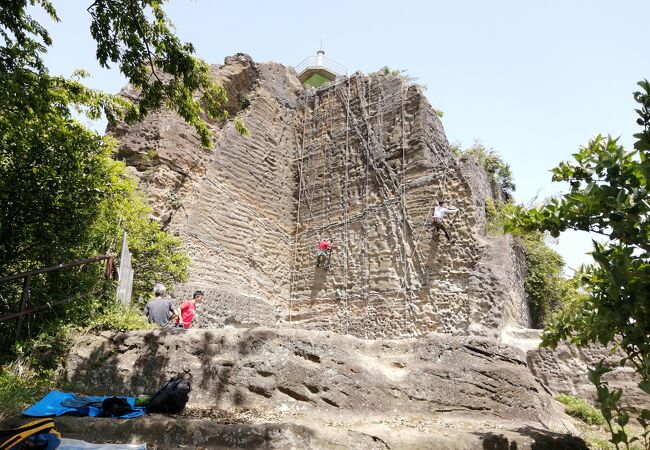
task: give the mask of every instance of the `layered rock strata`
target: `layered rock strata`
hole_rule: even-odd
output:
[[[439,119],[419,89],[397,76],[365,76],[359,73],[317,90],[304,90],[292,70],[273,63],[256,64],[245,55],[237,55],[211,70],[215,80],[223,84],[230,97],[229,111],[243,118],[252,136],[240,137],[230,123],[211,123],[215,146],[211,152],[204,151],[187,125],[169,111],[157,112],[135,127],[121,126],[110,131],[121,141],[117,156],[131,166],[163,226],[182,238],[192,259],[190,282],[176,293],[184,296],[197,287],[206,290],[207,300],[197,325],[244,324],[288,324],[292,326],[342,332],[370,338],[419,336],[433,331],[455,334],[497,335],[503,325],[527,325],[528,313],[523,296],[523,257],[509,238],[486,238],[484,200],[494,192],[483,169],[467,161],[460,162],[452,155]],[[450,246],[442,236],[435,238],[425,224],[438,200],[461,209],[447,221],[456,242]],[[320,237],[333,237],[335,246],[329,272],[315,266],[315,248]]]
[[[553,434],[573,430],[566,417],[557,411],[551,398],[527,369],[524,353],[482,337],[458,337],[434,334],[418,339],[368,341],[335,333],[303,330],[239,329],[228,327],[220,330],[152,331],[79,336],[66,362],[65,379],[78,392],[111,395],[150,393],[171,376],[183,375],[191,380],[192,390],[187,410],[181,417],[139,420],[137,424],[94,423],[84,426],[71,418],[60,422],[71,435],[82,437],[89,430],[102,436],[146,441],[170,449],[179,444],[196,448],[419,448],[471,449],[501,441],[522,448],[585,448],[578,439]],[[154,433],[161,426],[169,432]]]

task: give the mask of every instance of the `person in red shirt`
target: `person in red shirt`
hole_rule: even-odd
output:
[[[324,267],[327,271],[330,267],[331,253],[333,246],[330,238],[324,238],[320,240],[317,252],[317,256],[316,267],[320,267],[321,260],[326,258],[326,262]]]
[[[204,293],[198,289],[193,295],[193,298],[185,301],[180,304],[180,316],[176,323],[176,327],[184,327],[185,329],[189,329],[194,318],[197,309],[197,305],[203,301],[204,297]]]

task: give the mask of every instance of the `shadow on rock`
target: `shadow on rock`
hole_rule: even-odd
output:
[[[167,373],[165,369],[170,362],[162,338],[168,331],[148,332],[139,343],[130,342],[130,335],[125,333],[120,334],[106,341],[96,348],[86,358],[80,358],[82,362],[75,367],[73,371],[66,374],[67,381],[71,383],[73,389],[81,387],[83,391],[97,395],[137,395],[143,393],[153,393],[161,383],[167,380]],[[118,355],[128,355],[126,361],[123,357],[118,360]]]
[[[493,433],[479,434],[482,438],[482,448],[485,450],[522,450],[527,447],[533,450],[588,450],[586,443],[580,438],[575,436],[556,433],[531,427],[524,427],[514,430],[520,437],[505,436],[503,433],[498,435]],[[524,436],[533,440],[530,444],[522,445],[522,441]]]

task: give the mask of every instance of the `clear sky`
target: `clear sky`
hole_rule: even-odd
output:
[[[650,44],[649,5],[647,0],[606,0],[410,1],[260,1],[172,0],[165,6],[182,39],[194,43],[198,56],[210,63],[222,63],[225,56],[244,51],[256,60],[295,65],[318,49],[322,40],[327,56],[347,67],[349,74],[358,70],[368,73],[385,66],[404,70],[427,88],[427,97],[434,107],[444,112],[443,122],[448,140],[468,147],[476,138],[498,151],[513,170],[517,188],[515,200],[526,203],[538,195],[540,199],[562,190],[562,186],[551,184],[549,170],[598,133],[620,136],[622,144],[629,148],[636,129],[633,96],[637,80],[650,77]],[[126,82],[117,70],[101,70],[95,61],[86,8],[92,1],[53,0],[62,22],[49,26],[55,43],[46,60],[53,73],[69,75],[77,68],[88,69],[94,77],[87,84],[114,93]],[[558,248],[570,267],[581,263],[590,247],[588,235],[572,233],[561,236]]]

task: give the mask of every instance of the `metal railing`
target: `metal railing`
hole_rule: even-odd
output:
[[[305,70],[312,68],[320,68],[325,69],[338,75],[347,75],[347,68],[343,65],[336,62],[330,59],[323,55],[318,55],[312,56],[306,58],[297,65],[294,68],[298,74],[302,73]]]
[[[112,278],[114,270],[114,258],[110,255],[102,255],[39,269],[3,277],[0,278],[0,284],[19,279],[23,279],[23,287],[18,309],[17,313],[11,313],[0,316],[0,322],[17,319],[15,334],[16,341],[20,338],[21,330],[24,316],[45,310],[52,306],[64,303],[71,299],[68,299],[57,302],[51,304],[41,305],[26,309],[29,298],[31,286],[31,280],[33,276],[41,274],[99,262],[106,261],[105,277],[108,279]]]

